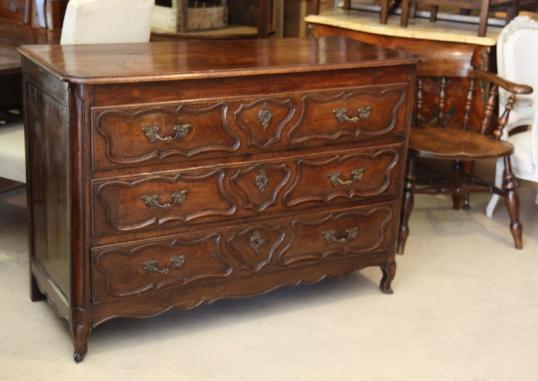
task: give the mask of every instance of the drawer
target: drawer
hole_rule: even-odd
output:
[[[381,252],[393,253],[396,233],[396,203],[386,203],[328,212],[303,214],[255,223],[224,227],[210,232],[189,233],[166,239],[156,239],[144,242],[92,249],[92,297],[95,303],[145,294],[167,287],[183,289],[212,282],[239,279],[261,273],[267,273],[310,264],[316,264],[322,261]]]
[[[231,128],[228,121],[229,103],[219,101],[217,102],[189,102],[174,104],[151,105],[136,107],[94,108],[92,114],[92,137],[94,149],[92,155],[94,168],[103,168],[121,165],[133,165],[150,162],[159,162],[181,158],[222,156],[238,150],[240,146],[239,136]]]
[[[166,240],[157,240],[142,244],[112,247],[102,250],[95,250],[92,256],[93,300],[97,302],[113,298],[119,298],[142,294],[150,290],[159,289],[169,285],[184,286],[205,280],[228,277],[234,269],[223,257],[220,248],[221,233],[209,233],[195,237],[182,237]]]
[[[300,99],[300,113],[298,118],[287,132],[287,141],[290,146],[327,144],[361,140],[369,138],[403,133],[407,122],[405,105],[407,86],[381,85],[352,89],[346,89],[335,91],[320,92],[302,95]]]
[[[225,169],[208,169],[199,171],[185,171],[178,173],[124,178],[93,183],[93,189],[95,202],[93,208],[93,236],[99,236],[123,232],[133,232],[178,227],[189,223],[210,221],[237,214],[237,205],[224,188],[224,181],[226,173]]]
[[[308,158],[300,158],[295,161],[295,175],[291,185],[283,196],[283,204],[287,207],[293,207],[303,204],[317,204],[356,199],[362,199],[370,197],[396,195],[401,184],[400,175],[400,166],[402,154],[402,146],[397,145],[380,148],[364,149],[330,155]]]
[[[96,108],[92,109],[92,165],[94,169],[196,160],[292,149],[303,146],[313,147],[344,143],[403,133],[406,125],[406,110],[404,106],[408,86],[394,84],[335,90],[298,93],[285,93],[214,101],[188,101],[172,104],[156,104],[130,107]]]
[[[401,161],[403,145],[395,144],[381,147],[357,149],[344,153],[338,150],[334,153],[284,157],[270,160],[203,169],[161,173],[148,176],[134,176],[93,182],[93,237],[117,236],[123,233],[138,233],[147,232],[157,236],[166,230],[206,223],[321,206],[329,207],[343,203],[368,199],[396,197],[401,187]]]

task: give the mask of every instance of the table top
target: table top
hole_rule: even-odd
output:
[[[451,42],[464,43],[487,46],[494,46],[502,28],[490,26],[488,26],[487,35],[483,37],[477,37],[478,25],[449,21],[442,21],[430,22],[429,20],[417,18],[405,28],[400,26],[400,16],[390,16],[387,25],[379,24],[379,15],[375,13],[362,11],[357,11],[331,10],[318,15],[309,15],[304,19],[308,23],[326,25],[368,33],[397,37]]]
[[[20,72],[20,56],[16,49],[19,46],[25,44],[39,44],[58,43],[60,39],[60,32],[34,28],[27,26],[4,20],[0,20],[0,75],[7,75]]]
[[[309,72],[372,66],[384,66],[400,64],[410,64],[418,61],[415,57],[401,51],[391,50],[339,37],[323,37],[319,38],[298,38],[215,41],[189,40],[135,44],[67,45],[47,45],[23,46],[18,50],[22,55],[45,68],[60,79],[76,83],[129,83],[141,81],[155,81],[246,76],[253,75],[282,74],[293,72]]]

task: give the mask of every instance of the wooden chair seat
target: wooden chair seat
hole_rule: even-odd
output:
[[[450,128],[443,128],[425,127],[413,129],[410,137],[409,148],[416,152],[418,156],[425,157],[449,160],[474,161],[478,159],[495,158],[511,155],[514,149],[512,144],[504,141],[494,140],[484,135],[471,131],[461,130]]]

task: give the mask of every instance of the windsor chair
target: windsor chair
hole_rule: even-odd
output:
[[[511,143],[500,140],[518,95],[533,93],[531,87],[510,82],[492,73],[479,69],[475,69],[469,73],[466,83],[463,110],[455,110],[448,100],[447,92],[454,77],[441,77],[437,96],[438,104],[435,112],[427,117],[423,114],[424,79],[419,78],[417,82],[416,126],[412,131],[409,144],[409,152],[406,171],[398,248],[398,253],[403,254],[409,233],[409,218],[413,208],[415,194],[452,194],[454,210],[463,208],[468,195],[477,192],[491,192],[503,197],[510,219],[510,229],[516,249],[523,248],[522,236],[522,226],[519,220],[519,198],[517,192],[517,183],[513,175],[510,158],[514,149]],[[415,172],[415,162],[417,157],[452,161],[452,172],[450,177],[431,179],[418,183]],[[483,181],[472,174],[472,170],[465,170],[471,168],[474,161],[491,158],[502,159],[504,164],[503,182],[501,188]],[[495,112],[499,87],[506,91],[506,100],[502,114],[497,117]],[[462,123],[459,128],[447,127],[448,121],[453,113],[463,113]],[[487,101],[482,109],[484,97]]]

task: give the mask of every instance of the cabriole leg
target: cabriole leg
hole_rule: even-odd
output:
[[[383,275],[380,284],[380,288],[383,293],[388,294],[393,294],[393,291],[391,287],[391,283],[395,276],[396,270],[396,262],[392,262],[381,266],[382,273]]]
[[[87,322],[85,310],[81,308],[73,308],[72,313],[71,328],[72,340],[74,348],[74,359],[77,363],[81,362],[84,358],[87,352],[87,339],[90,331],[88,322]]]
[[[72,334],[72,338],[74,349],[74,355],[73,355],[75,362],[80,363],[84,358],[87,352],[87,339],[89,331],[87,327],[79,325],[75,326],[72,326],[71,330]]]

